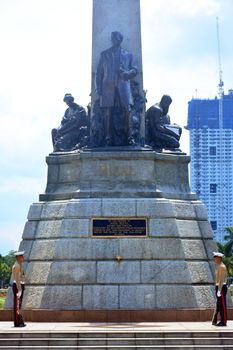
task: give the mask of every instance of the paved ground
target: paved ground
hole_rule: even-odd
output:
[[[170,322],[152,323],[148,322],[136,323],[68,323],[70,322],[64,323],[27,323],[27,326],[23,328],[14,328],[12,322],[0,322],[0,333],[9,331],[22,332],[22,330],[28,332],[28,331],[37,332],[82,332],[105,332],[119,332],[123,333],[128,332],[189,332],[193,331],[200,332],[207,332],[211,331],[213,332],[226,331],[233,332],[233,321],[229,321],[227,327],[216,327],[211,325],[211,322]]]

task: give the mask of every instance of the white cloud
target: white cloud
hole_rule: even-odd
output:
[[[50,133],[52,128],[58,126],[66,108],[62,100],[65,92],[72,92],[79,102],[87,105],[89,101],[90,86],[91,50],[91,1],[78,1],[74,0],[64,1],[34,1],[24,0],[20,2],[12,1],[5,3],[0,14],[1,63],[0,68],[1,81],[0,94],[1,110],[0,108],[1,131],[0,145],[1,163],[6,156],[8,162],[21,160],[21,164],[29,164],[41,155],[45,155],[52,151]]]
[[[220,8],[220,1],[214,0],[194,0],[196,1],[190,0],[170,0],[168,5],[167,3],[167,8],[171,8],[171,12],[177,13],[177,14],[182,16],[193,17],[198,15],[202,15],[211,16],[217,14]]]
[[[41,180],[41,178],[17,176],[17,175],[10,178],[5,178],[1,179],[0,186],[0,194],[5,195],[3,194],[9,193],[7,194],[13,193],[16,195],[21,194],[25,195],[23,196],[35,194],[42,193],[44,189],[44,184]]]
[[[166,17],[167,21],[170,17],[178,16],[187,17],[192,17],[201,15],[208,16],[216,15],[219,11],[221,7],[221,2],[218,0],[169,0],[164,1],[165,0],[145,0],[141,2],[141,6],[143,11],[147,10],[147,16],[152,17],[154,12],[158,15],[154,19],[154,21],[164,20]]]
[[[2,255],[6,255],[11,250],[18,250],[22,235],[24,224],[20,223],[22,222],[13,223],[13,224],[9,222],[0,225],[0,254]]]

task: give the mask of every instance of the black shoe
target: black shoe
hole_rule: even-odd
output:
[[[25,327],[26,325],[24,322],[23,324],[21,324],[17,327]]]
[[[216,326],[217,324],[217,322],[212,322],[212,325]]]
[[[225,326],[227,325],[221,322],[220,322],[215,325],[217,326]]]

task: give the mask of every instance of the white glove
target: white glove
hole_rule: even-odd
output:
[[[22,291],[20,291],[17,293],[17,297],[20,298],[22,294]]]
[[[217,297],[221,297],[221,291],[218,291],[217,293]]]

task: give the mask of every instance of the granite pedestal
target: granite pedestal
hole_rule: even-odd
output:
[[[20,248],[26,251],[26,274],[28,279],[23,308],[27,310],[35,309],[54,310],[128,310],[191,309],[214,308],[212,251],[216,249],[205,207],[189,189],[188,172],[189,157],[183,154],[162,154],[151,151],[121,152],[98,152],[86,151],[52,154],[47,157],[48,169],[48,180],[45,193],[40,195],[39,202],[32,204],[29,211]],[[147,237],[130,237],[92,238],[93,218],[144,218],[147,223]],[[5,307],[12,307],[12,300],[10,292]],[[116,261],[116,255],[121,257],[120,262]]]

